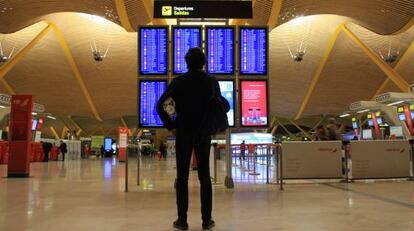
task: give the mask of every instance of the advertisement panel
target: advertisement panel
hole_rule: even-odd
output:
[[[241,95],[240,99],[241,103],[241,126],[246,127],[264,127],[268,126],[268,113],[267,90],[267,80],[241,80]]]
[[[235,124],[235,108],[234,86],[234,81],[232,80],[220,80],[219,83],[221,94],[229,103],[230,107],[230,109],[227,113],[228,120],[229,126],[233,127]]]
[[[335,178],[342,178],[342,142],[338,141],[316,141],[314,142],[283,142],[283,177],[286,179],[302,179]]]
[[[102,144],[103,146],[104,140],[104,136],[92,136],[91,139],[91,144],[92,148],[101,148]]]
[[[351,141],[352,153],[351,151],[352,164],[351,178],[357,179],[368,178],[382,178],[405,177],[410,177],[410,146],[408,141],[404,140],[381,140],[376,141]]]

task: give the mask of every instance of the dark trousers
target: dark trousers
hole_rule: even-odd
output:
[[[66,160],[65,159],[65,152],[61,152],[62,156],[62,161]]]
[[[212,203],[212,186],[210,177],[209,162],[209,158],[211,142],[211,138],[207,137],[203,138],[199,145],[194,144],[193,135],[189,133],[177,131],[176,144],[176,159],[177,169],[176,190],[178,218],[182,221],[187,221],[188,199],[188,183],[190,164],[193,149],[194,149],[197,161],[198,172],[198,176],[200,183],[200,192],[201,206],[202,220],[207,221],[211,219]]]
[[[44,160],[42,161],[47,162],[49,161],[49,152],[48,151],[44,151]]]

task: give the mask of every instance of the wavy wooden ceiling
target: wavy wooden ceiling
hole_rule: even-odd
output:
[[[60,29],[74,60],[76,66],[98,114],[103,121],[96,120],[90,105],[77,80],[55,32],[51,29],[4,78],[5,82],[0,84],[0,92],[11,94],[10,90],[20,93],[33,93],[38,102],[45,104],[48,111],[59,117],[56,121],[48,120],[44,131],[49,137],[54,135],[48,127],[53,126],[59,135],[64,126],[77,131],[80,127],[84,136],[98,134],[115,135],[117,127],[126,123],[129,127],[136,127],[137,97],[136,84],[137,42],[136,33],[127,33],[139,25],[163,23],[151,20],[152,1],[146,0],[55,0],[0,0],[0,33],[14,33],[0,36],[0,40],[7,52],[14,46],[21,50],[51,22]],[[409,83],[414,83],[413,49],[414,29],[403,30],[408,29],[414,15],[414,2],[406,0],[371,0],[367,1],[349,0],[286,0],[279,2],[268,0],[255,0],[254,5],[254,18],[246,22],[250,24],[273,24],[277,26],[270,32],[270,115],[288,118],[295,118],[303,105],[302,117],[325,114],[337,114],[347,110],[348,105],[354,101],[370,99],[375,93],[400,90],[344,32],[340,32],[333,45],[307,102],[303,103],[314,80],[317,70],[324,58],[329,42],[338,28],[343,22],[348,21],[347,26],[360,40],[379,56],[379,51],[385,54],[391,41],[393,51],[399,51],[398,60],[391,65],[399,75]],[[94,62],[89,45],[94,40],[104,46],[110,45],[108,56],[103,62]],[[295,53],[302,42],[307,51],[301,63],[293,62],[289,52]],[[93,22],[88,15],[56,12],[79,12],[103,16],[114,23]],[[302,15],[317,15],[305,20],[291,20]],[[399,32],[394,36],[386,36],[378,34],[391,34]]]

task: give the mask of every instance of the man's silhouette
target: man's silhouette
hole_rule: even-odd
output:
[[[212,203],[212,189],[209,166],[209,157],[211,142],[211,137],[208,133],[200,131],[201,125],[205,117],[208,103],[214,92],[220,96],[220,89],[217,80],[202,70],[206,62],[206,58],[203,52],[200,48],[190,48],[185,57],[188,68],[188,72],[173,79],[166,91],[161,97],[157,105],[157,111],[166,128],[176,136],[176,149],[177,175],[176,188],[178,219],[174,223],[174,227],[183,230],[188,230],[187,218],[188,202],[188,184],[189,170],[192,151],[194,148],[198,165],[198,175],[201,189],[200,192],[201,202],[202,222],[203,229],[211,229],[215,224],[211,217]],[[168,114],[164,111],[164,103],[168,98],[172,98],[175,102],[176,108],[176,116],[175,120]]]

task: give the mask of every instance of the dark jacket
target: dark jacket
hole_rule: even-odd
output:
[[[64,142],[60,144],[59,148],[62,153],[66,153],[67,151],[67,147],[66,142],[65,144]]]
[[[217,94],[221,96],[220,88],[218,82],[215,77],[209,75],[205,72],[201,70],[192,70],[184,74],[173,79],[173,80],[159,100],[157,104],[157,111],[161,119],[168,130],[176,129],[190,132],[194,132],[199,129],[207,111],[207,105],[213,93],[212,86],[214,86]],[[166,113],[163,106],[165,101],[170,97],[175,101],[176,117],[174,122],[172,117]]]

